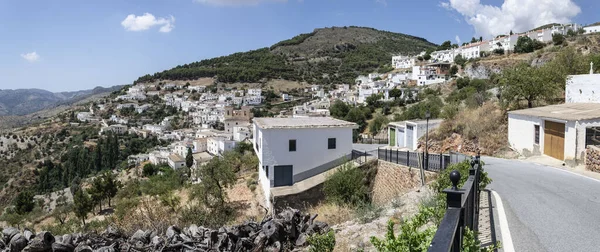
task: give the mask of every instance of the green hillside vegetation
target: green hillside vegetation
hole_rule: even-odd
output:
[[[178,66],[172,69],[138,78],[135,82],[149,82],[159,80],[190,80],[205,77],[216,77],[219,82],[233,83],[238,82],[259,82],[268,79],[281,79],[321,84],[353,83],[356,76],[373,72],[387,72],[391,70],[390,60],[393,55],[402,54],[414,54],[430,49],[434,49],[438,46],[422,38],[396,33],[361,27],[333,27],[329,28],[317,29],[311,33],[301,34],[291,39],[279,42],[268,48],[263,48],[200,61]]]

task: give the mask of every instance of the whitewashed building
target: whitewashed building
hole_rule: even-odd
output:
[[[223,152],[229,151],[235,148],[236,144],[236,142],[232,140],[230,140],[224,137],[210,137],[208,138],[207,139],[207,152],[215,156],[222,156]]]
[[[565,89],[565,104],[547,106],[508,112],[508,138],[510,146],[517,151],[524,155],[545,155],[571,163],[578,163],[582,161],[585,155],[585,149],[587,145],[600,145],[600,95],[596,94],[600,86],[600,75],[596,74],[568,76]]]
[[[270,207],[271,188],[276,187],[289,186],[322,173],[339,165],[351,158],[352,148],[352,130],[357,128],[357,124],[327,117],[310,117],[308,118],[254,118],[254,130],[253,138],[254,148],[259,160],[259,182],[265,194],[266,204]]]
[[[408,69],[413,67],[416,63],[416,58],[418,57],[410,56],[405,56],[399,55],[401,56],[393,56],[392,59],[392,66],[397,69]]]
[[[236,126],[234,127],[233,128],[233,140],[237,142],[240,142],[245,140],[251,137],[252,134],[251,133],[250,129],[246,126]]]
[[[600,32],[600,22],[583,27],[585,34],[595,33]]]
[[[425,135],[427,129],[431,130],[439,127],[439,126],[443,120],[439,119],[430,119],[428,125],[426,120],[412,120],[397,122],[392,122],[388,124],[388,138],[390,146],[400,148],[404,148],[412,151],[418,149],[418,140]]]
[[[485,41],[483,42],[479,42],[470,44],[463,47],[462,48],[461,54],[463,58],[469,60],[467,59],[477,58],[481,57],[481,53],[484,52],[488,52],[490,47],[489,42]]]
[[[168,164],[171,168],[176,169],[183,168],[185,165],[185,158],[177,154],[172,154],[168,156]]]

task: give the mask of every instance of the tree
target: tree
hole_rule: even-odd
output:
[[[565,41],[565,36],[559,33],[556,33],[552,35],[552,40],[554,45],[562,45]]]
[[[505,53],[504,49],[502,48],[496,48],[498,49],[494,49],[493,52],[494,54],[499,55],[504,55]]]
[[[88,193],[81,189],[76,192],[74,196],[74,202],[73,209],[76,216],[78,218],[82,221],[82,222],[85,227],[85,221],[87,217],[88,213],[92,211],[94,205]]]
[[[102,179],[104,191],[104,197],[108,200],[108,204],[110,208],[111,206],[111,199],[117,195],[118,191],[122,186],[121,182],[117,180],[116,179],[116,175],[109,171],[107,171],[102,175]]]
[[[451,41],[447,40],[449,41],[445,41],[436,49],[440,51],[443,50],[448,50],[452,48],[452,44]]]
[[[102,211],[102,201],[105,197],[105,191],[104,193],[105,187],[103,181],[101,177],[96,177],[98,178],[93,179],[91,188],[88,189],[89,195],[90,195],[93,206],[98,205],[99,205],[100,211]]]
[[[64,194],[64,191],[60,191],[62,194],[57,198],[56,203],[56,207],[53,211],[52,216],[62,224],[64,224],[68,216],[68,215],[73,209],[72,204],[68,203],[67,198]]]
[[[397,99],[401,97],[402,95],[402,90],[395,88],[393,89],[388,91],[389,98],[390,97],[394,97],[392,98]]]
[[[450,75],[453,76],[457,74],[459,69],[458,68],[456,65],[452,65],[452,67],[450,69]]]
[[[422,61],[425,59],[421,56],[418,56],[417,59],[418,61]]]
[[[17,196],[14,200],[14,204],[16,213],[22,215],[28,213],[32,211],[35,205],[33,192],[32,192],[28,190],[20,193]]]
[[[224,208],[226,197],[227,199],[227,193],[225,189],[233,185],[237,178],[233,167],[226,162],[225,158],[216,157],[211,160],[199,170],[199,176],[201,181],[195,192],[191,193],[193,198],[202,198],[205,205],[214,209],[220,209]]]
[[[577,36],[577,32],[571,29],[570,28],[567,32],[567,37],[573,37]]]
[[[383,126],[387,124],[389,121],[386,117],[380,114],[377,114],[373,120],[369,123],[369,131],[370,131],[372,135],[377,135]]]
[[[522,63],[510,68],[504,70],[500,78],[500,83],[502,90],[502,97],[507,102],[514,102],[518,103],[521,100],[526,100],[528,108],[533,108],[533,102],[544,97],[552,97],[557,90],[556,85],[548,85],[548,76],[544,75],[544,69],[533,67],[526,63]]]
[[[470,42],[471,43],[477,43],[479,40],[474,37],[473,36]]]
[[[193,166],[193,161],[194,161],[192,152],[191,148],[188,147],[187,152],[186,158],[185,160],[187,168],[191,168],[192,164]]]
[[[509,34],[512,36],[514,34],[512,30],[511,29]]]
[[[427,61],[431,59],[432,58],[430,54],[425,54],[423,57],[423,59]]]
[[[464,69],[465,63],[466,65],[467,60],[463,58],[464,57],[460,54],[457,54],[459,55],[455,56],[454,60],[455,64],[461,65]]]
[[[148,177],[155,175],[157,173],[157,169],[156,168],[153,164],[149,163],[144,165],[142,173],[143,176]]]
[[[372,94],[372,95],[366,98],[366,103],[370,106],[375,107],[379,107],[381,103],[380,101],[383,97],[383,95],[381,94]]]
[[[514,48],[514,52],[517,53],[529,53],[534,51],[533,42],[533,40],[527,36],[522,36],[520,37],[519,37],[516,44]]]

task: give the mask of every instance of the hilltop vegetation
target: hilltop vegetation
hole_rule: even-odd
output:
[[[159,80],[191,80],[204,77],[216,77],[219,82],[231,83],[236,82],[259,82],[268,79],[281,79],[320,84],[353,83],[356,76],[373,72],[386,72],[391,70],[390,60],[393,55],[402,54],[415,54],[430,49],[434,49],[438,46],[424,39],[408,35],[361,27],[332,27],[328,28],[317,29],[311,33],[301,34],[291,39],[279,42],[268,48],[263,48],[251,51],[236,53],[226,56],[203,60],[188,64],[178,66],[172,69],[150,75],[141,76],[136,82],[149,82]]]

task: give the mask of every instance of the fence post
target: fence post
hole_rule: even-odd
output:
[[[384,149],[385,155],[385,161],[388,161],[387,156],[387,149]]]
[[[464,221],[465,210],[461,206],[463,194],[464,192],[457,188],[458,182],[460,181],[461,175],[456,169],[450,173],[449,177],[452,183],[452,188],[442,191],[447,194],[447,208],[457,208],[461,209],[461,212],[459,221],[458,226],[455,232],[453,244],[451,251],[457,251],[455,252],[461,251],[462,247],[462,241],[464,225]]]
[[[396,150],[396,163],[399,164],[399,159],[398,158],[399,152],[400,151]]]
[[[406,158],[407,162],[406,160],[406,166],[409,167],[410,167],[410,160],[409,162],[410,155],[410,151],[407,151],[407,160]]]
[[[364,151],[365,163],[367,162],[367,151],[366,150]],[[359,156],[359,158],[360,158],[360,157]]]

